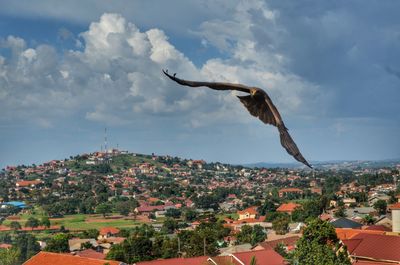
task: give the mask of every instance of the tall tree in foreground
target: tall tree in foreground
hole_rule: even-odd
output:
[[[17,264],[25,262],[28,259],[39,252],[40,250],[40,246],[35,237],[31,234],[23,233],[21,233],[16,236],[13,246],[13,247],[17,248],[19,252],[19,263],[17,263]]]
[[[303,235],[297,243],[297,247],[294,253],[295,264],[308,265],[320,264],[329,265],[350,265],[351,263],[348,257],[346,248],[340,244],[333,226],[327,222],[323,221],[319,219],[315,219],[309,223],[308,227],[304,231]]]

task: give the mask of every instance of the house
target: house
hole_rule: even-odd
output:
[[[106,239],[110,237],[114,237],[121,231],[117,228],[113,227],[104,227],[100,229],[98,238],[99,240]]]
[[[253,218],[256,218],[257,213],[256,208],[257,207],[253,206],[243,210],[244,211],[237,211],[237,213],[239,216],[238,220]]]
[[[358,229],[340,228],[336,228],[335,230],[337,237],[341,240],[350,239],[357,235],[361,233],[366,234],[375,234],[382,235],[386,233],[384,231],[374,230],[366,230]]]
[[[97,247],[98,245],[95,239],[87,239],[73,238],[68,240],[69,249],[71,252],[81,250],[82,248],[82,244],[89,243],[94,247]]]
[[[122,262],[109,260],[100,259],[75,256],[69,254],[65,254],[46,252],[42,251],[37,254],[26,261],[23,265],[53,265],[57,264],[61,265],[102,265],[106,264],[113,265],[128,265]]]
[[[354,207],[356,208],[352,208],[346,209],[346,215],[349,217],[359,217],[363,218],[364,217],[367,215],[375,215],[376,211],[373,207]]]
[[[279,206],[276,211],[278,212],[282,212],[287,213],[291,215],[295,209],[301,207],[301,205],[299,204],[294,203],[290,202],[291,203],[284,203]]]
[[[222,256],[218,256],[212,257],[203,256],[192,258],[176,258],[160,260],[147,261],[135,263],[134,265],[228,265],[226,264],[235,265],[250,265],[252,258],[255,257],[257,261],[257,264],[276,265],[282,265],[286,264],[283,257],[273,250],[270,249],[268,250],[249,251],[243,252],[235,253]]]
[[[0,245],[0,249],[9,249],[13,246],[11,244],[1,243]]]
[[[400,262],[400,236],[372,234],[361,233],[354,236],[350,239],[343,240],[343,242],[346,246],[352,260],[374,261],[374,264],[380,264],[380,262],[383,262],[399,264]]]
[[[186,258],[178,258],[164,259],[149,261],[145,261],[136,263],[133,265],[209,265],[208,260],[207,262],[208,256],[198,256],[200,257]]]
[[[275,249],[275,247],[279,244],[283,244],[285,247],[287,251],[293,250],[295,247],[296,243],[300,238],[301,237],[297,235],[295,236],[286,237],[282,238],[273,240],[265,241],[260,243],[252,249],[254,250],[271,249]]]
[[[282,256],[273,250],[269,249],[270,250],[263,250],[243,252],[236,253],[225,256],[221,256],[211,257],[208,260],[210,265],[224,265],[228,264],[237,265],[249,265],[254,256],[258,264],[275,265],[282,265],[287,264]]]
[[[16,187],[19,188],[24,188],[22,187],[29,188],[33,188],[42,183],[42,181],[38,180],[34,180],[30,181],[26,180],[22,180],[24,181],[20,181],[16,182]]]
[[[344,197],[343,202],[346,207],[350,207],[350,205],[355,204],[356,204],[356,199],[354,198],[345,198]]]
[[[246,244],[234,245],[223,248],[220,248],[220,252],[222,256],[227,255],[234,253],[238,253],[242,252],[251,251],[252,247],[252,245],[248,243],[244,243]]]
[[[368,198],[368,203],[371,205],[375,204],[377,201],[382,200],[386,201],[387,203],[390,199],[390,196],[386,195],[378,194],[379,195],[372,196]]]
[[[313,186],[310,190],[311,193],[313,193],[317,194],[322,195],[322,188],[314,187]]]
[[[351,220],[347,218],[342,217],[340,218],[339,218],[330,222],[335,228],[353,228],[351,229],[357,228],[361,228],[362,226],[363,225],[359,223]]]
[[[92,249],[84,249],[86,250],[79,251],[75,253],[76,256],[88,258],[104,260],[106,257],[106,255],[104,253],[98,252]]]
[[[295,188],[283,188],[285,189],[280,189],[278,192],[279,197],[281,197],[281,198],[288,195],[289,194],[299,194],[299,195],[303,194],[303,191],[301,189]]]

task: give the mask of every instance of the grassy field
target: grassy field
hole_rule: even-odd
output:
[[[93,215],[78,214],[74,215],[67,215],[61,218],[50,219],[52,225],[59,226],[63,226],[69,230],[77,230],[98,229],[109,226],[117,227],[121,228],[124,227],[133,227],[141,224],[140,222],[132,220],[127,220],[122,218],[118,219],[104,218],[100,215]],[[19,220],[6,220],[2,223],[7,226],[13,221],[17,221],[24,227],[26,222],[29,217],[34,217],[40,219],[42,215],[38,214],[21,214]]]

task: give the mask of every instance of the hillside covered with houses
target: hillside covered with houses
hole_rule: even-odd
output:
[[[303,258],[303,251],[312,240],[310,231],[326,229],[331,235],[326,242],[337,242],[327,249],[324,243],[318,251],[332,251],[332,264],[387,264],[391,262],[400,262],[400,257],[395,247],[400,247],[400,191],[397,179],[399,175],[399,166],[341,168],[334,165],[317,169],[254,168],[153,154],[149,155],[137,154],[115,149],[105,152],[97,152],[79,155],[62,160],[54,160],[38,165],[7,166],[0,172],[0,259],[14,261],[5,264],[55,264],[54,260],[71,260],[71,264],[76,264],[79,260],[92,259],[111,264],[230,264],[251,264],[294,264]],[[390,242],[390,247],[385,243],[379,244],[375,242]]]

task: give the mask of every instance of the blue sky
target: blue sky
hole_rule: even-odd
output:
[[[289,131],[305,157],[310,161],[384,159],[400,157],[400,19],[397,12],[400,8],[399,1],[262,1],[258,0],[244,1],[235,0],[169,1],[0,1],[0,143],[0,166],[37,163],[52,159],[60,159],[81,153],[99,150],[103,140],[104,127],[108,128],[109,145],[135,152],[177,155],[182,157],[234,163],[271,162],[291,162],[295,160],[280,146],[277,130],[250,116],[232,92],[219,93],[203,88],[192,89],[176,85],[161,74],[161,69],[166,68],[187,79],[237,82],[265,89],[279,109]]]

